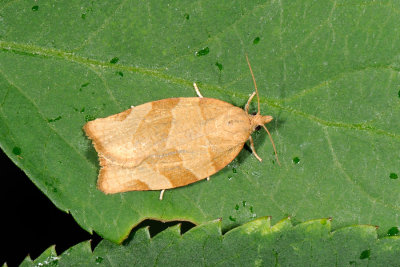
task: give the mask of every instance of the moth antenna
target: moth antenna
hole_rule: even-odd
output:
[[[276,158],[276,159],[278,163],[280,167],[281,166],[278,156],[276,148],[271,135],[266,126],[265,125],[261,125],[266,131],[268,133],[271,143],[272,143]]]
[[[255,88],[257,97],[258,109],[257,115],[258,114],[260,114],[260,104],[259,95],[257,87],[255,78],[249,61],[247,53],[244,55],[246,56],[246,60],[250,70],[253,81]]]

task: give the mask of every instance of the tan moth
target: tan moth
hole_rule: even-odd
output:
[[[199,97],[186,97],[164,99],[143,104],[114,115],[105,118],[101,118],[88,122],[83,128],[87,135],[91,139],[98,154],[101,168],[98,179],[98,188],[106,194],[130,191],[155,190],[162,190],[160,200],[164,190],[187,185],[209,177],[223,168],[233,160],[242,149],[248,139],[252,152],[258,160],[262,160],[256,152],[251,134],[257,126],[261,126],[267,131],[277,157],[276,149],[271,136],[265,125],[274,119],[270,116],[264,116],[260,114],[260,105],[258,91],[253,73],[246,54],[246,58],[255,87],[255,91],[249,98],[243,110],[229,103],[216,99],[202,97],[196,83],[194,87]],[[250,103],[256,94],[259,111],[254,115],[248,113]]]

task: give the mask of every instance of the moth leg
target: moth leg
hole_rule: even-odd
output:
[[[131,105],[131,108],[134,108],[136,106]]]
[[[247,114],[249,110],[249,106],[253,98],[256,94],[256,92],[253,92],[251,96],[249,97],[248,101],[245,106],[245,110]]]
[[[208,180],[206,181],[210,181],[210,177],[205,178]]]
[[[199,88],[198,88],[196,83],[193,83],[193,85],[197,94],[200,98],[203,98],[202,94],[200,92]]]
[[[256,152],[254,145],[254,143],[252,138],[250,135],[249,139],[250,141],[250,145],[252,152],[257,159],[261,162],[262,162],[262,160]]]
[[[165,189],[161,190],[160,193],[159,200],[162,200],[163,198],[163,194],[164,196]]]

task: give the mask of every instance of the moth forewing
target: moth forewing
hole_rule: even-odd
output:
[[[87,134],[92,141],[101,158],[100,163],[101,167],[98,184],[99,188],[106,193],[115,193],[136,190],[153,190],[168,189],[186,185],[208,177],[221,169],[234,159],[241,149],[249,136],[251,126],[246,113],[241,109],[230,104],[216,99],[206,98],[177,98],[156,101],[137,106],[124,116],[113,116],[89,122],[84,128]],[[248,125],[238,125],[239,121]]]

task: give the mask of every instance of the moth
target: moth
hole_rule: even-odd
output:
[[[273,120],[273,116],[264,116],[260,114],[260,104],[257,86],[247,55],[246,58],[254,84],[255,90],[250,96],[243,110],[229,103],[216,99],[203,97],[195,82],[193,85],[199,97],[186,97],[164,99],[143,104],[114,115],[104,118],[96,119],[85,124],[83,128],[87,136],[91,139],[98,154],[101,167],[98,178],[98,188],[106,194],[138,190],[161,190],[160,200],[165,189],[169,189],[187,185],[209,177],[228,165],[238,154],[248,139],[253,154],[259,161],[263,161],[256,152],[251,134],[260,125],[267,131],[277,157],[276,149],[270,133],[265,125]],[[249,114],[249,105],[256,94],[259,111],[255,115]]]

